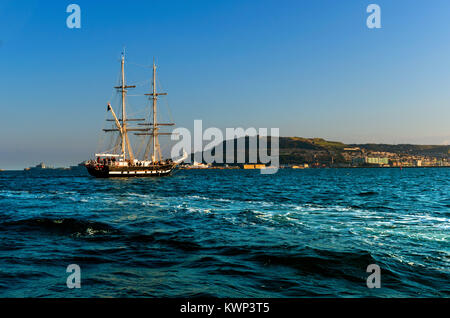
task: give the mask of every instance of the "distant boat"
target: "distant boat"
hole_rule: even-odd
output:
[[[150,121],[146,121],[146,118],[137,118],[131,119],[127,118],[125,100],[127,89],[136,87],[126,85],[124,71],[125,57],[122,53],[121,64],[121,79],[120,86],[115,87],[121,94],[121,118],[118,118],[109,102],[106,110],[111,112],[113,119],[106,119],[114,123],[115,127],[111,129],[103,129],[106,133],[115,132],[119,132],[119,141],[114,148],[115,152],[108,152],[95,154],[96,159],[87,161],[85,165],[88,171],[92,176],[100,178],[117,177],[157,177],[170,175],[177,165],[187,158],[186,152],[183,153],[183,157],[177,160],[167,159],[163,160],[158,137],[160,135],[171,135],[171,133],[163,133],[159,132],[160,126],[173,126],[175,123],[157,123],[157,100],[159,95],[168,95],[165,93],[160,93],[156,91],[156,66],[153,62],[152,92],[144,95],[150,96],[153,104]],[[145,138],[145,152],[142,160],[137,159],[134,154],[129,138],[128,132],[132,132],[136,135]],[[128,127],[129,122],[137,122],[138,127]]]
[[[52,167],[50,167],[46,165],[42,162],[41,163],[33,167],[26,168],[23,170],[30,171],[38,170],[51,169],[55,169]]]
[[[23,170],[28,171],[32,171],[49,170],[68,170],[69,168],[60,167],[56,167],[56,168],[51,166],[47,166],[45,163],[41,162],[41,163],[33,167],[26,168]]]
[[[36,170],[43,169],[48,169],[52,167],[47,167],[43,162],[39,164],[34,167],[29,168],[32,169],[38,169]]]

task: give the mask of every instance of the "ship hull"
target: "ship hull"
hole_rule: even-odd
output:
[[[157,165],[145,167],[139,166],[120,167],[112,166],[86,165],[87,170],[90,175],[99,178],[119,178],[142,177],[161,177],[170,175],[177,166],[173,164],[169,164],[167,165]]]

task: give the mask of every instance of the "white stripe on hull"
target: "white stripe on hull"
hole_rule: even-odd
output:
[[[132,174],[151,174],[162,173],[166,173],[170,172],[170,170],[160,171],[153,170],[151,171],[109,171],[109,174],[112,175]]]

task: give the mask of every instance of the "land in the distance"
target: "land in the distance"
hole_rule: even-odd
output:
[[[331,141],[320,138],[279,137],[279,163],[282,168],[337,167],[446,167],[450,167],[450,145],[424,145],[402,144],[395,145],[391,144],[345,144],[341,142]],[[250,138],[260,139],[255,137],[245,137],[245,154],[246,162],[249,162],[249,146],[251,142]],[[223,157],[226,158],[226,150],[227,142],[223,142],[221,146],[223,150]],[[227,164],[212,164],[211,167],[218,166],[233,166],[236,164]],[[237,162],[237,149],[235,140],[234,162]],[[216,151],[221,148],[216,147],[210,152],[214,155]],[[269,153],[271,147],[269,141],[268,145]],[[259,150],[259,142],[257,142],[257,150]],[[240,167],[245,167],[241,163]]]
[[[281,168],[309,168],[332,167],[450,167],[450,145],[378,144],[371,143],[365,144],[345,144],[341,142],[327,140],[319,138],[285,137],[279,137],[279,163]],[[245,152],[246,164],[228,163],[216,163],[207,165],[206,162],[194,162],[194,154],[192,154],[192,164],[185,164],[180,167],[188,169],[197,168],[211,168],[220,169],[229,168],[233,169],[240,168],[245,168],[249,169],[262,167],[261,162],[249,162],[249,151],[250,139],[258,137],[245,137]],[[78,169],[83,168],[84,163],[65,168],[53,168],[42,163],[34,167],[24,169],[24,170],[57,169]],[[223,158],[226,158],[226,152],[227,142],[222,142]],[[237,138],[235,141],[234,162],[237,162]],[[268,147],[269,154],[271,146],[269,138]],[[215,154],[216,148],[211,152]],[[260,143],[257,142],[257,149]]]

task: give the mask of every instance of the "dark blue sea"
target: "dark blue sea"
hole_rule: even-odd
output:
[[[325,169],[281,170],[275,175],[262,175],[255,170],[179,170],[171,177],[138,179],[93,179],[84,170],[70,171],[59,170],[0,172],[0,297],[301,297],[450,297],[450,168],[417,169]],[[68,264],[78,264],[81,269],[81,288],[69,289],[66,285]],[[377,264],[381,270],[381,288],[369,289],[366,284],[368,264]]]

